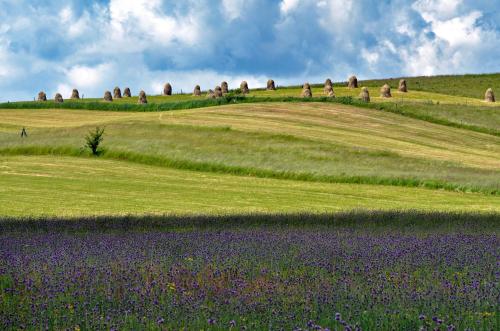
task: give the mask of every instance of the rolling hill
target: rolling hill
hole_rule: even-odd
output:
[[[377,98],[377,88],[371,87],[372,102],[368,104],[352,99],[360,90],[335,86],[336,99],[301,100],[297,98],[301,88],[285,88],[275,91],[253,90],[248,97],[227,97],[226,102],[184,95],[149,97],[149,106],[138,113],[135,98],[116,100],[112,103],[86,99],[59,104],[32,102],[3,104],[0,108],[0,155],[2,184],[0,199],[7,207],[2,213],[7,216],[120,214],[129,213],[195,213],[328,211],[351,209],[399,209],[499,211],[500,184],[500,107],[474,98],[431,88],[432,92],[412,91],[413,80],[409,79],[410,93],[393,92],[393,99]],[[83,147],[85,134],[95,126],[105,127],[104,151],[99,158],[91,157]],[[203,108],[158,111],[162,106],[173,109],[188,108],[190,102],[198,102]],[[21,127],[27,127],[29,138],[19,138]],[[212,185],[221,191],[211,196],[206,189]],[[313,87],[313,96],[321,97],[321,87]],[[498,75],[489,75],[480,79],[495,81]],[[454,78],[437,78],[443,83]],[[455,77],[457,83],[464,77]]]

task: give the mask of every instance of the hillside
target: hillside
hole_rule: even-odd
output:
[[[11,206],[3,212],[8,215],[34,214],[69,215],[119,213],[210,213],[266,211],[270,212],[323,211],[354,209],[490,210],[499,210],[498,196],[500,188],[500,137],[477,130],[438,124],[387,109],[370,108],[333,102],[273,102],[267,101],[163,112],[99,111],[67,109],[0,109],[0,151],[4,186],[0,192],[0,201]],[[88,131],[97,126],[105,127],[104,151],[99,159],[91,158],[83,147],[83,138]],[[496,106],[481,106],[475,118],[478,128],[498,128],[498,112]],[[426,105],[448,121],[454,119],[441,104]],[[214,184],[223,188],[226,181],[232,184],[213,197],[202,188]],[[477,108],[463,105],[457,112],[463,116]],[[29,137],[22,139],[18,136],[21,127],[27,127]],[[80,162],[84,168],[75,172],[74,168]],[[93,194],[81,199],[92,188]],[[258,187],[269,187],[260,193]],[[41,195],[50,199],[35,199]],[[194,184],[191,178],[198,178]]]
[[[0,299],[0,329],[98,329],[143,330],[184,329],[214,330],[231,329],[322,329],[405,330],[430,329],[496,328],[497,260],[500,206],[500,106],[474,97],[413,90],[405,94],[394,91],[391,99],[378,98],[379,86],[370,87],[371,103],[358,100],[359,89],[336,86],[336,98],[325,98],[321,87],[313,87],[313,99],[300,98],[300,87],[281,88],[276,91],[253,90],[245,97],[235,91],[218,100],[186,95],[150,96],[148,105],[138,105],[136,97],[105,102],[97,99],[55,102],[25,102],[0,104]],[[104,139],[97,157],[85,145],[85,136],[97,127],[104,128]],[[24,127],[28,137],[20,137]]]
[[[402,77],[408,81],[409,88],[418,91],[423,91],[463,97],[482,99],[486,90],[491,87],[493,90],[500,91],[500,73],[492,74],[480,74],[458,75],[429,76],[413,77]],[[401,78],[391,78],[389,79],[382,79],[361,81],[362,85],[373,87],[377,87],[387,83],[393,86],[398,86],[398,83]]]

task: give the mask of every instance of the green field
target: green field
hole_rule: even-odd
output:
[[[363,209],[397,209],[498,211],[500,207],[500,107],[474,98],[430,92],[413,91],[406,94],[395,92],[391,101],[373,97],[373,103],[365,104],[347,98],[330,101],[319,99],[314,102],[304,102],[299,99],[282,99],[300,94],[300,88],[291,87],[275,91],[251,90],[252,97],[233,99],[236,103],[202,108],[139,112],[120,107],[136,106],[134,98],[118,100],[111,104],[85,100],[66,102],[53,109],[28,109],[51,104],[29,103],[11,103],[0,110],[0,155],[2,184],[0,198],[3,205],[2,214],[8,216],[120,214],[162,213],[199,214],[206,213],[328,211]],[[84,147],[84,135],[97,126],[106,128],[100,158],[92,157]],[[187,95],[150,97],[150,105],[188,105],[194,97]],[[336,86],[337,97],[355,96],[359,91]],[[73,104],[80,108],[90,105],[108,107],[101,110],[62,109]],[[19,137],[21,127],[27,127],[29,138]],[[321,95],[321,87],[314,87],[313,95]],[[207,194],[211,189],[221,191],[213,195]],[[377,94],[375,86],[370,92]]]
[[[371,209],[375,207],[382,210],[403,209],[453,211],[464,210],[482,212],[500,212],[497,195],[470,194],[415,188],[352,184],[334,184],[248,177],[169,169],[126,162],[80,158],[43,156],[37,157],[3,157],[0,162],[0,180],[2,184],[0,191],[0,200],[3,215],[20,217],[33,216],[56,216],[60,217],[100,215],[153,214],[202,214],[206,215],[248,213],[288,213],[299,212],[318,213],[358,209]]]
[[[379,81],[367,82],[373,97],[369,104],[356,99],[359,90],[336,85],[337,99],[321,97],[321,87],[314,87],[312,100],[299,99],[300,88],[290,87],[274,91],[254,90],[246,97],[233,93],[216,100],[182,95],[149,97],[149,105],[137,105],[135,97],[106,103],[96,99],[57,103],[21,102],[0,105],[0,330],[91,330],[96,329],[151,330],[304,329],[329,330],[489,330],[498,329],[498,267],[500,196],[500,105],[484,103],[476,93],[478,78],[494,84],[499,75],[490,76],[414,78],[409,85],[411,92],[386,100],[377,97]],[[85,136],[97,127],[104,128],[104,140],[96,156],[85,145]],[[29,137],[19,136],[24,127]],[[420,91],[411,90],[418,81]]]
[[[414,90],[432,92],[450,95],[461,96],[472,98],[480,99],[484,98],[485,89],[491,88],[495,91],[500,91],[500,73],[495,73],[493,74],[473,74],[457,76],[455,75],[411,77],[404,77],[407,81],[409,88]],[[364,85],[374,87],[380,86],[387,82],[392,86],[398,86],[399,78],[394,78],[392,79],[383,79],[362,81],[361,84]]]

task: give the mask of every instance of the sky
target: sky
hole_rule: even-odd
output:
[[[274,79],[277,85],[299,85],[306,81],[321,82],[328,78],[341,82],[353,73],[360,79],[425,75],[500,72],[500,0],[177,0],[0,0],[0,101],[31,100],[43,89],[50,98],[58,91],[67,99],[75,87],[86,97],[99,97],[116,86],[131,88],[133,95],[144,89],[147,94],[159,94],[164,83],[171,82],[174,92],[191,92],[197,83],[204,89],[213,88],[225,79],[231,87],[237,87],[242,80],[247,80],[251,87],[262,87],[269,78]]]

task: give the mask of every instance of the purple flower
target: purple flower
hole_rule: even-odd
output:
[[[341,319],[341,314],[337,312],[335,315],[335,319],[336,321],[340,321]]]

